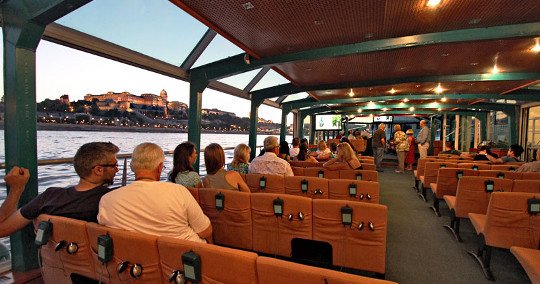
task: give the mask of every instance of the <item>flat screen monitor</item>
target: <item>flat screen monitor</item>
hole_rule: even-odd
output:
[[[393,118],[392,116],[374,116],[374,120],[375,124],[377,122],[392,122]]]
[[[315,120],[316,128],[314,129],[319,130],[340,130],[341,128],[341,115],[339,114],[337,115],[316,115]]]

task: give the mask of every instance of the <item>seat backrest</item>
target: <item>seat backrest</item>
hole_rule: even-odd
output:
[[[207,244],[194,242],[167,237],[159,237],[157,243],[160,257],[161,273],[162,278],[167,280],[162,283],[168,283],[167,279],[174,271],[183,270],[182,259],[182,254],[192,251],[200,257],[201,267],[201,283],[237,283],[248,284],[257,283],[257,276],[256,265],[257,255],[254,253]]]
[[[531,179],[535,180],[539,180],[540,178],[540,172],[522,172],[521,175],[520,179],[525,180]]]
[[[438,170],[437,181],[437,187],[436,196],[438,199],[442,199],[444,195],[448,195],[455,196],[459,180],[458,173],[460,177],[467,176],[477,176],[479,172],[470,169],[448,168],[441,168]]]
[[[379,182],[363,181],[340,179],[335,179],[333,180],[329,180],[329,199],[347,200],[364,202],[376,204],[379,204],[380,197]],[[356,187],[356,195],[351,197],[349,189],[353,183]]]
[[[375,171],[376,169],[375,164],[373,163],[367,163],[361,162],[361,166],[360,170],[368,170]]]
[[[129,231],[107,227],[93,223],[87,223],[87,230],[91,245],[93,258],[97,276],[106,282],[117,283],[158,283],[162,282],[161,272],[159,256],[157,248],[157,236],[154,236],[138,232]],[[99,235],[110,235],[113,245],[113,258],[103,268],[97,257],[97,239]],[[135,279],[130,276],[130,270],[133,264],[138,264],[143,267],[143,272],[140,277]],[[128,260],[130,264],[124,272],[118,274],[117,268],[120,263]]]
[[[521,179],[522,173],[510,171],[490,170],[482,170],[478,171],[478,176],[481,176],[497,178],[503,178],[515,180],[516,179]]]
[[[86,227],[87,222],[70,218],[41,214],[35,221],[36,226],[42,221],[50,221],[52,224],[52,233],[48,243],[41,247],[41,252],[43,279],[45,283],[71,283],[69,274],[74,273],[94,279],[96,278]],[[69,254],[66,248],[70,243],[74,243],[78,248],[74,254]],[[65,247],[55,252],[56,245],[63,241],[66,243]]]
[[[200,200],[199,204],[204,213],[210,220],[212,225],[213,239],[214,243],[221,245],[248,250],[252,250],[253,245],[252,238],[251,195],[250,193],[227,190],[209,189],[204,188],[199,191]],[[219,211],[216,207],[216,195],[223,194],[223,209]]]
[[[374,160],[370,158],[360,157],[359,156],[359,161],[364,164],[373,164],[374,166]]]
[[[457,164],[444,161],[440,161],[436,162],[426,162],[425,166],[424,175],[424,185],[425,189],[430,187],[430,183],[436,183],[439,170],[439,169],[448,168],[457,168]]]
[[[515,171],[518,167],[519,169],[519,165],[504,164],[502,165],[498,164],[500,165],[491,165],[491,170],[506,171]]]
[[[252,193],[284,193],[284,176],[280,175],[274,175],[252,174],[246,174],[246,182]],[[260,181],[263,176],[266,180],[266,185],[265,189],[261,189],[260,185]]]
[[[318,199],[320,200],[313,200],[313,239],[330,243],[332,247],[333,261],[333,265],[381,273],[385,273],[386,242],[387,230],[387,207],[383,205],[341,200],[334,200],[330,199],[326,200]],[[353,209],[352,218],[352,225],[343,225],[342,220],[341,207],[348,206]],[[357,229],[363,221],[363,225],[361,230]],[[374,229],[370,230],[370,221]]]
[[[312,199],[298,196],[282,194],[251,194],[251,204],[253,228],[253,250],[259,252],[278,255],[287,257],[291,257],[291,240],[295,238],[312,239]],[[278,217],[274,213],[274,200],[278,198],[283,201],[283,215]],[[298,216],[300,211],[303,215],[303,221]],[[292,213],[292,220],[289,221],[288,215]]]
[[[364,152],[366,148],[366,141],[363,139],[352,139],[354,140],[349,140],[350,144],[355,148],[353,149],[357,152]]]
[[[307,167],[315,167],[319,166],[319,163],[303,161],[292,161],[290,162],[291,166],[298,167],[306,168]]]
[[[324,169],[324,177],[322,178],[329,179],[338,179],[340,175],[340,171],[338,170],[334,170]]]
[[[294,176],[303,176],[305,175],[304,170],[305,172],[305,168],[301,167],[292,166],[292,168],[291,166]]]
[[[328,199],[328,179],[314,177],[298,176],[289,176],[285,178],[285,194],[295,195],[312,198],[319,198]],[[302,191],[302,185],[305,181],[307,191]]]
[[[378,180],[378,172],[374,170],[340,170],[340,179],[350,179],[355,180],[372,181],[377,182]]]
[[[491,169],[491,165],[484,163],[472,162],[474,163],[458,163],[458,167],[460,168],[482,170],[489,170]]]
[[[434,158],[422,158],[418,160],[417,165],[416,179],[419,179],[419,177],[424,175],[425,167],[426,162],[434,162],[438,160]]]
[[[512,246],[517,246],[538,249],[540,241],[540,215],[530,215],[528,212],[528,199],[535,197],[538,198],[538,194],[515,192],[495,192],[491,195],[491,199],[487,211],[486,221],[484,229],[484,234],[487,245],[508,249]]]
[[[540,193],[540,180],[514,180],[512,190],[512,192],[521,192],[536,193]]]
[[[195,200],[199,203],[199,196],[198,194],[199,188],[191,187],[186,187],[190,193],[191,193]]]
[[[503,191],[510,192],[513,184],[513,180],[507,179],[501,179],[488,177],[472,176],[463,176],[458,183],[458,188],[456,194],[456,200],[455,211],[457,217],[464,218],[468,218],[468,213],[472,213],[485,214],[487,209],[491,193],[486,192],[485,187],[485,181],[493,181],[494,191]]]
[[[370,278],[328,269],[319,268],[267,257],[257,257],[257,271],[259,284],[288,283],[322,283],[343,284],[364,283],[368,284],[373,283],[392,283],[387,281]]]
[[[316,177],[320,177],[319,174],[320,171],[322,174],[322,178],[326,178],[326,176],[325,171],[323,167],[306,167],[308,168],[304,168],[304,176]]]

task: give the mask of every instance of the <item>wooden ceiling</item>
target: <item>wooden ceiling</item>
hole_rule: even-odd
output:
[[[496,1],[474,0],[443,0],[437,8],[426,7],[427,0],[299,0],[289,1],[245,0],[241,1],[229,0],[170,0],[175,4],[258,59],[324,48],[402,37],[469,29],[532,23],[540,24],[540,0],[500,0]],[[421,46],[414,45],[414,36],[410,47],[333,57],[329,56],[313,60],[296,61],[273,64],[273,68],[285,76],[296,86],[302,87],[337,84],[342,86],[338,89],[310,91],[310,95],[319,100],[349,98],[350,87],[345,87],[349,82],[353,87],[357,82],[386,81],[382,84],[363,88],[353,88],[355,97],[368,96],[379,96],[387,93],[392,88],[398,91],[395,95],[430,93],[439,82],[425,82],[424,77],[489,73],[495,64],[504,73],[540,73],[540,53],[531,51],[540,34],[532,36],[502,39],[430,44]],[[479,82],[463,80],[441,83],[446,93],[489,94],[502,94],[534,84],[540,77],[513,81],[487,81]],[[409,83],[399,84],[403,78],[410,78]]]

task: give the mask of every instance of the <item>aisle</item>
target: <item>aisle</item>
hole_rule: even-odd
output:
[[[389,211],[388,224],[386,279],[402,283],[494,283],[486,280],[479,265],[466,251],[477,249],[477,239],[473,228],[468,220],[462,221],[461,226],[463,243],[458,243],[449,232],[442,226],[449,223],[448,210],[445,203],[441,201],[441,211],[442,217],[436,217],[429,207],[432,203],[431,191],[428,194],[429,200],[427,204],[416,196],[416,191],[412,189],[414,178],[412,172],[401,174],[394,173],[394,169],[386,168],[384,173],[379,173],[381,204],[387,205]],[[497,283],[529,283],[527,276],[513,255],[509,251],[493,249],[491,267]]]

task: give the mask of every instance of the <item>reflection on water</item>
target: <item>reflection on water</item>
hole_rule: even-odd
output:
[[[73,157],[80,146],[86,143],[96,141],[112,142],[120,148],[120,153],[131,153],[135,146],[143,142],[152,142],[158,144],[166,151],[173,151],[178,144],[187,140],[187,133],[143,133],[75,131],[37,131],[38,159],[52,159]],[[72,164],[59,164],[61,165],[38,166],[38,189],[40,193],[47,188],[53,186],[63,187],[78,183],[78,177],[75,172]],[[248,144],[248,134],[213,134],[201,134],[201,142],[202,148],[211,143],[218,143],[223,147],[234,147],[241,143]],[[172,168],[172,155],[167,155],[165,162],[165,168],[162,175],[162,180],[166,180],[168,174]],[[0,129],[0,161],[5,162],[4,131]],[[115,180],[115,185],[120,185],[124,163],[120,158],[119,163],[119,171]],[[5,173],[1,172],[0,198],[4,198],[6,193],[3,178]],[[231,163],[233,155],[233,150],[225,151],[226,157],[226,163]],[[204,156],[200,155],[201,175],[205,175]],[[257,145],[262,145],[264,139],[269,135],[257,135]],[[129,169],[129,159],[127,165],[128,169],[127,173],[128,183],[135,178]],[[286,140],[291,142],[292,138],[288,136]]]

